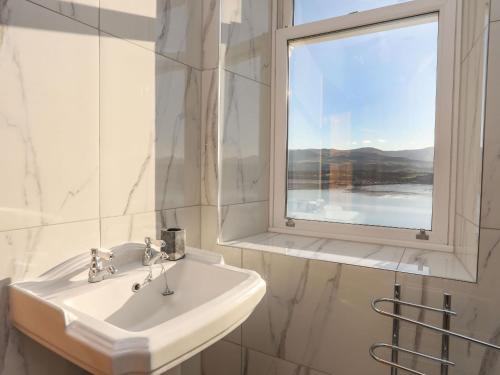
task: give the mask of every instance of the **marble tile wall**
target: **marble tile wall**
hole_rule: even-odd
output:
[[[222,2],[220,14],[220,40],[219,55],[220,72],[219,161],[220,169],[219,173],[220,235],[220,240],[226,241],[241,236],[251,235],[267,229],[268,225],[267,203],[269,198],[270,98],[271,26],[272,0],[248,1],[228,0]],[[250,224],[245,218],[249,212],[252,219]]]
[[[201,203],[205,206],[218,206],[219,156],[219,86],[220,88],[219,59],[220,21],[220,0],[208,0],[203,2],[202,27],[202,88],[201,111],[201,122],[202,126],[201,137]]]
[[[477,251],[478,247],[481,200],[481,190],[483,159],[483,142],[485,111],[486,81],[486,53],[488,38],[488,14],[489,2],[484,0],[463,2],[462,17],[462,46],[460,66],[458,123],[457,140],[457,168],[455,229],[454,234],[455,252],[469,273],[474,276],[477,270]]]
[[[215,69],[218,67],[219,53],[220,27],[220,0],[203,0],[202,19],[202,66],[203,70]]]
[[[51,374],[83,374],[81,370],[20,334],[11,326],[8,319],[7,286],[10,282],[38,275],[60,261],[99,245],[108,247],[124,241],[142,241],[146,235],[156,236],[162,226],[181,226],[187,229],[189,246],[201,246],[201,117],[202,63],[214,58],[209,55],[203,59],[202,42],[204,2],[184,0],[144,1],[139,8],[137,1],[87,0],[0,0],[0,170],[5,183],[0,184],[0,248],[2,255],[0,266],[0,375]],[[183,374],[199,374],[200,356],[183,367]]]
[[[2,153],[0,168],[3,180],[0,190],[0,248],[2,252],[0,271],[0,374],[57,373],[83,373],[79,369],[18,333],[8,322],[7,285],[11,282],[40,274],[57,261],[64,260],[99,243],[99,104],[98,100],[99,82],[99,47],[97,30],[26,1],[1,1],[0,6],[0,146]],[[36,25],[46,29],[43,34],[31,26]]]
[[[203,41],[202,104],[202,132],[201,203],[207,207],[219,207],[215,210],[205,212],[217,212],[220,231],[213,238],[216,242],[203,244],[210,249],[220,248],[217,244],[219,238],[225,240],[267,229],[267,215],[266,208],[268,199],[269,171],[270,91],[270,77],[269,73],[271,6],[270,0],[252,2],[246,1],[224,1],[221,9],[219,1],[213,0],[205,3],[203,16],[205,33]],[[243,225],[245,215],[252,212],[252,225]],[[230,214],[230,220],[224,220]]]
[[[500,1],[498,0],[491,0],[491,10],[490,17],[491,21],[496,21],[500,20]]]
[[[438,307],[442,305],[442,292],[452,293],[452,307],[459,315],[452,319],[452,329],[459,332],[487,341],[500,344],[500,332],[498,314],[500,307],[500,302],[496,292],[499,286],[498,270],[500,258],[500,230],[481,229],[481,238],[478,283],[466,283],[436,278],[425,278],[420,276],[397,273],[397,279],[403,286],[403,297],[414,302],[430,304]],[[495,374],[500,371],[500,354],[494,351],[486,350],[479,346],[469,344],[457,339],[451,339],[451,347],[450,358],[457,363],[450,374],[484,375]],[[440,339],[438,335],[412,327],[405,326],[402,335],[405,346],[436,354],[440,353]],[[412,311],[406,310],[407,315],[424,319],[430,323],[440,325],[440,316],[427,313],[416,314]],[[429,364],[418,360],[406,361],[420,371],[437,371],[431,369]]]
[[[345,373],[346,369],[352,373],[363,373],[369,368],[371,374],[386,374],[384,369],[372,364],[366,349],[373,341],[387,340],[390,336],[390,322],[373,315],[369,307],[372,295],[385,295],[390,292],[394,279],[394,272],[376,270],[327,262],[317,261],[266,253],[261,251],[249,251],[245,250],[243,254],[243,267],[259,272],[267,282],[267,292],[264,299],[253,314],[243,325],[242,345],[266,354],[330,374]]]
[[[100,26],[102,30],[113,35],[133,42],[156,53],[183,63],[194,68],[201,69],[202,2],[198,0],[147,0],[138,2],[133,0],[101,0]]]
[[[0,147],[2,154],[0,161],[0,170],[5,181],[2,185],[0,197],[0,231],[4,231],[92,219],[99,216],[99,112],[98,89],[99,67],[97,63],[99,52],[97,30],[24,1],[3,1],[1,9],[0,40]],[[9,24],[31,24],[34,20],[68,31],[64,33],[47,31],[41,34],[31,28],[9,27]],[[58,108],[53,111],[47,111],[55,102]]]
[[[0,245],[7,255],[0,266],[0,361],[0,374],[78,374],[82,371],[19,334],[4,320],[8,310],[5,285],[14,280],[39,274],[49,267],[52,257],[60,259],[88,249],[99,241],[105,247],[125,240],[138,241],[165,224],[186,226],[190,243],[222,253],[229,264],[256,270],[268,281],[268,293],[245,325],[185,365],[190,374],[309,374],[388,373],[367,356],[370,343],[390,340],[390,321],[376,316],[368,306],[374,296],[390,296],[395,278],[404,284],[404,293],[412,300],[440,304],[440,292],[452,290],[460,315],[454,327],[485,339],[498,340],[496,289],[500,234],[498,187],[498,109],[492,103],[499,96],[500,76],[498,49],[490,47],[486,105],[485,152],[481,231],[477,225],[474,201],[463,204],[461,225],[473,224],[463,246],[480,233],[481,242],[478,285],[292,257],[217,245],[219,234],[228,239],[254,234],[267,228],[270,55],[271,0],[221,0],[193,1],[146,1],[138,10],[136,1],[101,0],[100,11],[95,0],[64,2],[53,0],[0,0],[0,82],[0,122],[0,148],[13,157],[0,159],[0,170],[16,183],[1,185],[0,203]],[[475,92],[482,63],[478,45],[485,42],[484,12],[486,1],[465,4],[474,14],[467,26],[461,55],[464,66],[463,80],[470,83],[464,97],[468,123],[479,123]],[[452,354],[460,364],[454,374],[492,374],[500,370],[496,354],[452,342]],[[437,344],[435,338],[407,328],[406,344],[433,350]],[[499,21],[490,23],[490,46],[500,45]],[[492,21],[500,19],[499,0],[492,0]],[[462,263],[473,269],[467,251],[463,249]],[[49,30],[42,35],[33,27],[13,27],[24,23]],[[476,142],[477,138],[464,133],[461,138]],[[45,111],[58,102],[58,111]],[[252,222],[241,220],[251,214]],[[40,67],[49,74],[40,76]],[[425,368],[419,361],[412,364]]]
[[[483,146],[482,138],[483,134],[485,89],[485,43],[487,39],[487,33],[483,31],[482,36],[475,43],[461,64],[460,90],[458,136],[458,157],[457,180],[457,199],[456,212],[475,224],[479,225],[479,217],[481,193],[481,181]]]
[[[386,341],[390,339],[391,322],[373,315],[369,306],[373,294],[387,295],[391,293],[395,272],[378,270],[286,256],[259,251],[243,250],[243,267],[259,272],[267,281],[267,293],[263,300],[242,327],[241,338],[222,341],[205,351],[202,356],[203,374],[226,374],[230,375],[245,374],[284,374],[384,374],[388,370],[371,362],[367,349],[374,341]]]
[[[489,22],[490,4],[491,0],[468,0],[462,2],[461,48],[461,60],[463,61],[469,53],[479,38],[483,38],[483,33]]]
[[[201,204],[207,206],[216,206],[218,203],[218,177],[219,173],[218,156],[218,114],[219,92],[219,76],[217,68],[202,71],[202,117],[201,152]]]
[[[268,0],[222,0],[221,15],[221,29],[220,60],[221,64],[226,70],[264,84],[270,85],[271,74],[271,21],[272,1]]]
[[[481,226],[488,228],[500,229],[500,196],[499,192],[500,180],[500,133],[498,129],[500,125],[500,109],[497,103],[500,96],[500,49],[492,47],[500,45],[500,19],[490,24],[489,41],[488,82],[487,87],[485,127],[484,162],[481,220]]]
[[[486,113],[486,104],[487,88],[492,84],[486,84],[487,53],[489,30],[489,1],[483,0],[463,2],[462,17],[462,42],[459,110],[458,133],[458,153],[455,228],[455,252],[471,275],[475,275],[477,271],[477,255],[480,221],[485,225],[485,218],[488,214],[488,202],[495,202],[483,192],[483,199],[481,195],[482,179],[494,177],[490,169],[494,164],[486,161],[486,149],[491,150],[491,146],[483,147],[483,136],[488,139],[484,128]],[[484,182],[483,189],[489,191],[492,185]],[[494,69],[490,69],[490,74],[494,74]],[[493,48],[492,54],[496,53]],[[481,207],[483,212],[481,217]]]
[[[225,70],[222,74],[221,81],[221,109],[222,113],[221,122],[221,161],[220,204],[225,205],[263,201],[268,200],[269,182],[269,144],[270,122],[270,87]]]
[[[453,294],[453,305],[460,315],[453,320],[452,329],[500,344],[500,329],[498,323],[498,263],[500,259],[499,173],[498,126],[500,119],[496,103],[500,94],[500,56],[499,52],[500,38],[500,16],[500,1],[493,0],[490,25],[487,17],[488,1],[464,1],[464,13],[469,17],[465,25],[461,59],[463,91],[460,97],[462,122],[458,136],[462,142],[459,147],[470,155],[462,159],[458,178],[463,182],[472,179],[477,182],[481,180],[481,171],[475,167],[480,163],[481,148],[484,147],[483,182],[482,201],[477,188],[459,187],[459,211],[456,224],[461,234],[456,238],[459,245],[457,252],[464,267],[472,274],[479,268],[478,283],[469,283],[397,272],[368,269],[308,259],[295,258],[263,251],[235,248],[236,260],[241,253],[242,266],[259,272],[267,281],[268,289],[265,297],[252,316],[243,324],[241,335],[214,345],[202,355],[203,374],[324,374],[387,374],[389,369],[379,366],[367,356],[368,346],[377,341],[390,342],[390,320],[384,319],[372,312],[369,305],[372,298],[379,296],[391,296],[394,281],[402,282],[404,297],[415,302],[441,306],[443,290]],[[449,374],[489,375],[500,372],[500,354],[452,340],[451,356],[458,364]],[[439,355],[440,337],[403,324],[403,345]],[[245,64],[228,64],[232,57],[221,56],[225,70],[265,83],[254,68],[249,75]],[[222,8],[222,25],[226,15],[230,25],[245,19],[233,7],[235,2],[227,1],[228,16]],[[440,371],[426,362],[403,357],[405,363],[432,374]],[[428,255],[416,250],[406,252],[405,265],[418,267],[417,263]],[[489,35],[487,94],[484,100],[485,55],[481,53]],[[440,325],[440,317],[427,314],[417,314],[407,309],[404,313]],[[480,257],[478,261],[472,250],[480,237]],[[228,54],[224,42],[224,28],[223,24],[221,53]],[[230,220],[231,226],[236,226],[229,232],[238,233],[238,223]],[[481,139],[483,119],[485,137],[484,146]],[[455,266],[443,263],[443,272]],[[221,222],[212,226],[222,232]],[[231,358],[222,366],[219,360]],[[485,114],[480,110],[485,99]],[[233,189],[233,197],[242,190]],[[479,204],[483,205],[479,222]],[[220,174],[224,180],[224,170]]]
[[[95,28],[98,28],[99,18],[99,0],[70,0],[66,1],[54,0],[29,0],[32,2],[74,19],[87,24]]]

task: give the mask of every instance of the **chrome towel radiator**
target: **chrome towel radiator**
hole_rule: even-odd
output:
[[[371,304],[373,310],[379,314],[393,318],[392,339],[392,344],[380,343],[373,344],[369,350],[371,357],[378,362],[391,367],[391,375],[397,375],[399,369],[412,374],[421,375],[426,375],[425,373],[409,368],[398,363],[398,354],[401,352],[427,359],[440,364],[441,370],[440,375],[448,375],[448,370],[450,366],[454,366],[456,364],[449,360],[449,343],[450,337],[455,337],[461,339],[493,349],[500,350],[499,346],[457,333],[450,330],[450,323],[451,317],[458,314],[451,309],[451,295],[446,293],[443,296],[443,308],[437,308],[425,305],[408,302],[401,300],[401,286],[395,283],[394,290],[394,298],[378,298],[373,300]],[[441,356],[437,357],[408,349],[399,346],[399,337],[400,321],[407,322],[442,334],[441,349]],[[437,313],[442,314],[442,327],[438,327],[416,320],[401,315],[401,306],[407,306],[418,309],[422,309]],[[390,349],[391,353],[391,360],[387,360],[377,356],[376,350],[380,348]],[[379,303],[393,303],[393,312],[386,311],[378,307]]]

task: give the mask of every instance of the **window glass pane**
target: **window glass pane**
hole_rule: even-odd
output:
[[[431,230],[432,212],[436,82],[438,18],[432,15],[289,42],[288,164],[287,179],[287,217],[309,220]]]
[[[294,0],[294,24],[297,25],[339,16],[358,11],[363,11],[382,7],[407,2],[412,0]]]

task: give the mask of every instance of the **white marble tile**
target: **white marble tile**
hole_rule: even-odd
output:
[[[214,344],[202,352],[202,375],[241,375],[242,351],[241,346],[223,340]]]
[[[400,247],[363,243],[335,240],[328,240],[315,250],[315,254],[310,257],[313,259],[331,261],[339,263],[374,268],[378,268],[388,270],[396,270],[403,255],[404,249]],[[289,255],[295,255],[291,251],[287,251]],[[299,254],[303,253],[299,250]]]
[[[159,58],[155,54],[120,39],[102,35],[101,40],[101,59],[100,63],[101,79],[101,125],[100,129],[101,155],[100,159],[101,171],[101,216],[105,217],[155,211],[156,204],[155,189],[155,141],[156,137],[155,130],[157,121],[156,114],[156,63]]]
[[[156,210],[162,210],[177,207],[200,205],[201,185],[200,181],[201,171],[201,157],[200,153],[201,145],[201,72],[167,60],[161,57],[156,61],[156,150],[155,154],[156,168]]]
[[[268,201],[257,202],[232,205],[220,207],[220,228],[219,241],[223,242],[245,237],[247,236],[264,232],[268,229],[268,216],[269,214]]]
[[[0,265],[0,280],[11,282],[38,276],[67,259],[83,252],[89,251],[90,248],[99,246],[99,225],[98,220],[85,221],[45,226],[4,232],[0,232],[0,247],[2,251],[2,261]]]
[[[207,0],[203,2],[202,38],[202,69],[213,69],[218,66],[219,54],[220,28],[220,0]]]
[[[200,247],[201,243],[200,222],[200,206],[187,207],[167,210],[159,212],[153,212],[107,218],[103,218],[101,222],[101,245],[104,247],[112,247],[124,242],[143,242],[145,237],[160,238],[160,228],[179,227],[186,229],[186,242],[188,246]]]
[[[460,215],[455,215],[455,232],[454,253],[461,262],[467,271],[472,277],[474,280],[477,276],[477,264],[479,248],[479,227]]]
[[[491,9],[490,20],[493,21],[499,21],[500,19],[500,0],[491,0]]]
[[[500,97],[500,47],[500,22],[493,22],[490,27],[489,44],[487,94],[486,103],[485,131],[483,173],[483,186],[481,218],[481,226],[500,229],[500,195],[499,193],[500,185],[500,107],[498,104]]]
[[[220,200],[221,205],[267,200],[269,191],[270,105],[270,89],[266,86],[226,71],[222,75],[221,86],[222,130],[220,137],[220,151],[221,167],[220,171],[221,185]]]
[[[240,326],[238,327],[222,339],[224,340],[238,345],[242,345],[242,327]]]
[[[399,272],[412,273],[421,275],[445,278],[467,281],[474,281],[474,276],[469,274],[460,260],[454,253],[444,252],[440,252],[432,250],[410,249],[405,249],[403,256],[397,270]]]
[[[101,215],[107,217],[196,205],[200,203],[200,73],[192,69],[122,40],[110,36],[101,38]]]
[[[437,278],[431,278],[397,273],[398,282],[402,284],[402,295],[403,299],[418,303],[423,303],[438,307],[442,307],[442,292],[452,293],[452,308],[458,315],[452,318],[452,330],[487,341],[500,344],[500,328],[498,322],[498,313],[500,306],[500,300],[497,291],[500,286],[500,278],[498,278],[498,268],[500,264],[500,230],[481,230],[481,242],[479,270],[480,270],[478,283],[467,283]],[[462,375],[486,375],[500,373],[500,356],[498,352],[486,350],[479,346],[465,343],[461,340],[452,338],[451,343],[450,359],[456,363],[452,373]],[[440,350],[440,339],[439,335],[411,327],[405,327],[401,334],[403,346],[438,354]],[[411,317],[420,319],[432,324],[441,325],[441,316],[437,314],[415,312],[413,309],[407,309],[403,312]],[[419,361],[413,361],[412,366],[421,371],[436,371],[435,365],[431,370],[426,363]]]
[[[204,205],[216,205],[218,200],[218,104],[219,83],[218,74],[218,70],[207,70],[202,72],[202,98],[201,119],[202,123],[201,146],[201,203]]]
[[[0,262],[0,375],[52,374],[81,374],[85,372],[37,344],[35,344],[12,328],[8,319],[8,295],[7,286],[12,282],[26,278],[38,276],[63,261],[77,254],[88,251],[92,247],[99,246],[99,225],[98,220],[46,226],[36,228],[24,229],[0,233],[0,247],[2,251],[2,262]]]
[[[243,342],[245,346],[276,357],[332,374],[340,374],[348,372],[354,374],[387,374],[387,369],[374,363],[369,356],[368,349],[372,343],[389,339],[391,323],[373,313],[370,308],[370,301],[376,296],[391,293],[394,276],[394,272],[340,265],[334,263],[309,260],[256,251],[245,250],[243,256],[243,267],[257,271],[267,281],[267,291],[264,298],[243,326]]]
[[[241,267],[241,250],[236,247],[223,246],[218,244],[219,229],[218,222],[218,209],[214,206],[202,206],[201,211],[202,218],[201,233],[201,246],[203,249],[213,251],[223,255],[225,263],[237,267]]]
[[[9,356],[7,360],[7,364],[2,375],[28,375],[32,374],[41,375],[89,375],[91,374],[75,365],[49,349],[39,344],[28,337],[20,334],[16,356]],[[11,361],[12,357],[17,357],[21,357],[19,362]]]
[[[272,0],[254,0],[250,1],[232,0],[222,2],[221,11],[221,37],[220,54],[221,66],[233,72],[266,84],[270,84],[271,50],[271,13]]]
[[[199,353],[192,357],[187,360],[180,365],[179,364],[180,370],[180,375],[202,375],[201,354],[202,353]]]
[[[456,193],[456,211],[475,224],[479,224],[479,216],[480,212],[483,141],[484,109],[486,84],[485,73],[485,52],[484,39],[483,43],[479,42],[475,44],[472,50],[462,64],[460,83],[460,99],[458,141],[457,186]],[[482,35],[487,38],[486,34]]]
[[[234,246],[244,249],[250,249],[263,251],[309,259],[328,261],[343,264],[355,265],[373,268],[378,268],[388,270],[396,270],[404,252],[404,248],[338,240],[276,233],[266,232],[255,235],[226,242],[227,245]]]
[[[243,375],[327,375],[327,374],[304,366],[293,363],[246,348],[244,348],[243,355]]]
[[[235,240],[224,242],[228,245],[250,250],[257,250],[275,253],[278,254],[287,255],[289,249],[301,250],[316,248],[321,244],[317,238],[276,233],[264,231],[264,232],[249,236],[235,239]]]
[[[468,55],[478,39],[484,31],[488,24],[489,20],[490,0],[467,0],[462,2],[461,43],[461,54],[462,60]]]
[[[2,3],[0,10],[0,110],[0,148],[4,156],[0,161],[0,173],[5,182],[0,185],[0,231],[88,219],[98,217],[98,154],[99,124],[98,117],[99,103],[98,40],[97,31],[87,26],[28,2],[11,0]],[[67,32],[45,30],[41,32],[30,27],[33,23],[49,29],[62,30]]]
[[[130,40],[162,55],[184,63],[196,68],[201,69],[202,2],[198,0],[146,0],[142,1],[130,0],[100,0],[101,9],[100,20],[101,29],[106,32],[122,38]]]
[[[29,0],[32,2],[43,6],[62,14],[97,28],[98,27],[99,9],[99,0]]]

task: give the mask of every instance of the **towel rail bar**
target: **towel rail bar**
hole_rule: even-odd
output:
[[[449,360],[449,338],[453,337],[483,346],[489,349],[500,350],[500,346],[455,332],[450,330],[450,318],[458,314],[451,309],[451,295],[446,293],[443,295],[443,308],[438,308],[426,305],[401,300],[401,286],[395,283],[394,290],[394,298],[377,298],[372,301],[371,306],[374,311],[379,314],[393,319],[392,345],[384,343],[377,343],[372,345],[369,350],[370,355],[375,361],[391,367],[391,375],[398,375],[398,369],[417,375],[427,375],[419,371],[402,365],[398,363],[398,353],[402,352],[440,363],[441,369],[440,375],[448,375],[448,368],[456,364]],[[441,347],[441,358],[405,348],[399,346],[399,322],[402,321],[442,334]],[[413,308],[420,309],[442,314],[442,327],[438,327],[418,320],[412,319],[401,314],[401,306],[405,306]],[[376,354],[376,350],[380,348],[391,349],[391,360],[387,360],[380,357]],[[377,306],[382,303],[389,303],[393,304],[393,313],[385,310]]]
[[[377,356],[375,352],[377,348],[388,348],[392,350],[400,351],[405,353],[417,356],[436,362],[450,366],[455,366],[455,363],[450,361],[415,351],[405,348],[387,344],[383,343],[379,343],[371,345],[369,352],[372,358],[378,362],[396,368],[418,375],[427,375],[417,370],[406,367],[395,362],[386,360]]]

